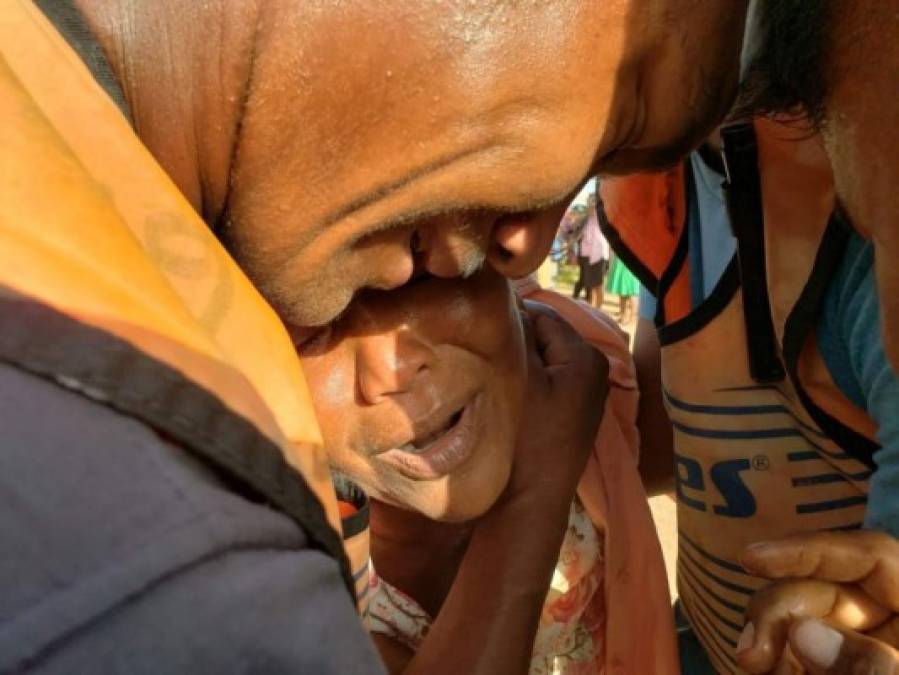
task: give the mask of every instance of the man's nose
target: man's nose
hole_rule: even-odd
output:
[[[385,333],[360,337],[357,344],[357,377],[360,394],[365,403],[373,405],[392,395],[407,393],[413,389],[418,379],[422,377],[431,365],[433,354],[431,347],[417,336],[410,328],[404,327]]]
[[[535,271],[542,263],[548,255],[566,207],[563,203],[528,214],[511,214],[497,220],[492,229],[487,255],[488,262],[497,272],[511,279],[522,278]]]
[[[444,278],[467,277],[480,269],[485,260],[493,219],[489,214],[479,213],[456,213],[444,215],[423,225],[416,234],[415,252],[419,263],[428,273],[436,277]]]

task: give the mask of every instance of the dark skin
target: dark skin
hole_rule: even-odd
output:
[[[693,2],[685,12],[681,2],[658,0],[600,3],[577,0],[541,3],[346,3],[275,0],[257,5],[229,0],[197,4],[174,1],[80,0],[79,4],[103,45],[133,110],[138,134],[207,222],[217,224],[238,261],[284,318],[297,327],[320,325],[336,317],[360,287],[391,288],[402,284],[419,268],[450,277],[486,256],[498,272],[518,277],[536,268],[548,249],[565,200],[592,173],[666,164],[682,154],[724,113],[734,92],[745,3]]]
[[[742,669],[755,673],[844,673],[851,667],[858,673],[899,672],[899,616],[893,590],[899,576],[899,544],[888,535],[866,532],[811,533],[746,549],[742,565],[761,577],[771,579],[773,584],[754,596],[748,611],[747,624],[736,653]],[[648,494],[670,493],[674,489],[673,433],[666,413],[661,381],[661,353],[655,326],[648,320],[640,318],[635,339],[634,353],[641,393],[638,421],[642,440],[640,470]],[[819,624],[822,619],[828,624],[813,635],[824,636],[836,645],[831,652],[821,649],[821,640],[803,639],[812,622]],[[715,133],[708,141],[709,149],[720,152],[720,137]],[[837,660],[821,663],[832,652]],[[880,572],[873,584],[871,578],[876,569]],[[868,92],[857,97],[864,102]],[[887,306],[893,299],[881,300]]]
[[[77,0],[108,55],[134,115],[139,136],[206,221],[221,227],[238,260],[285,319],[304,331],[338,316],[359,288],[400,286],[419,268],[450,277],[484,256],[502,273],[517,277],[535,268],[548,250],[564,199],[591,173],[647,169],[672,163],[694,145],[723,117],[733,97],[746,2],[647,0],[530,4],[501,12],[494,4],[423,3],[412,9],[398,3],[301,3],[276,0],[259,5],[227,0],[204,3]],[[839,195],[856,226],[874,239],[888,353],[899,365],[899,288],[890,263],[899,252],[896,182],[897,106],[884,106],[882,92],[893,90],[897,78],[896,16],[889,3],[859,0],[844,4],[841,33],[849,44],[835,51],[840,78],[829,99],[825,140],[834,165]]]
[[[517,673],[528,662],[539,612],[558,553],[544,559],[543,544],[561,545],[559,520],[568,510],[583,461],[594,440],[588,436],[604,396],[604,359],[552,315],[536,314],[550,310],[533,305],[532,320],[522,321],[522,308],[505,279],[487,268],[468,280],[426,279],[390,293],[366,293],[326,334],[299,348],[331,466],[363,488],[371,498],[371,555],[378,576],[419,602],[436,621],[415,653],[385,636],[373,636],[391,672],[458,672],[466,650],[491,654],[489,661]],[[470,612],[483,603],[488,603],[495,642],[464,640],[459,631],[474,631],[482,616]],[[568,445],[540,445],[554,426],[575,431]],[[565,375],[583,369],[593,373],[591,389],[581,389]],[[407,445],[434,450],[425,473]],[[446,461],[439,438],[459,440],[457,460]],[[541,424],[550,406],[556,406],[554,425]],[[523,547],[533,551],[537,545],[538,557],[519,555]],[[532,442],[515,445],[518,430]],[[563,506],[553,495],[568,494],[569,504]]]
[[[899,29],[899,17],[893,4],[866,0],[837,3],[838,11],[833,23],[841,28],[835,34],[829,66],[834,75],[832,86],[825,103],[826,115],[823,137],[833,167],[837,193],[854,226],[874,242],[884,348],[895,369],[899,372],[899,281],[895,261],[899,255],[899,196],[894,188],[899,176],[899,135],[895,132],[899,123],[899,106],[891,99],[884,101],[883,91],[895,91],[899,77],[899,47],[895,38]]]

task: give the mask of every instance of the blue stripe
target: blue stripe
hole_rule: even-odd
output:
[[[829,531],[852,531],[862,529],[863,523],[859,523],[861,522],[826,528]]]
[[[719,647],[721,652],[730,662],[735,663],[733,656],[727,646],[735,648],[737,641],[723,634],[706,612],[704,606],[699,602],[695,602],[691,608],[688,602],[684,602],[683,605],[687,611],[688,617],[695,626],[694,617],[700,619],[706,630],[706,633],[717,639],[713,641],[706,640]]]
[[[749,385],[751,386],[734,387],[720,388],[715,390],[721,392],[740,392],[744,391],[748,392],[757,391],[775,391],[780,392],[777,386],[773,385]]]
[[[716,617],[719,621],[733,630],[739,635],[742,630],[742,626],[722,616],[710,603],[706,602],[702,595],[697,590],[693,585],[691,580],[685,576],[683,578],[692,592],[698,603],[705,609]],[[724,638],[725,636],[719,629],[718,633]]]
[[[676,401],[666,390],[665,394],[670,400],[674,406],[692,412],[703,412],[708,414],[737,415],[783,413],[789,415],[797,425],[822,439],[830,438],[823,432],[805,423],[789,408],[782,405],[742,406],[726,407],[702,406]],[[740,392],[773,391],[783,395],[780,389],[773,385],[757,385],[744,387],[722,388],[714,390],[720,392]]]
[[[694,541],[681,530],[678,530],[678,534],[686,541],[697,551],[704,557],[714,563],[726,569],[745,575],[749,576],[745,569],[741,566],[735,563],[718,558],[709,553],[696,544]]]
[[[729,663],[736,669],[736,662],[734,657],[730,652],[725,645],[721,644],[720,638],[716,638],[709,621],[705,616],[698,614],[694,615],[687,603],[682,601],[681,605],[693,629],[701,637],[700,641],[704,648],[714,653],[720,661],[723,661],[725,666]],[[702,619],[701,623],[696,619]]]
[[[358,582],[368,571],[368,562],[362,567],[358,571],[354,572],[352,577],[354,582]]]
[[[831,473],[833,474],[824,474],[800,477],[791,479],[793,487],[803,487],[819,485],[850,482],[848,478],[841,474]]]
[[[717,439],[734,440],[768,439],[779,438],[793,438],[797,437],[804,438],[796,428],[772,428],[756,430],[723,430],[693,427],[672,420],[672,426],[682,432],[696,437]]]
[[[828,457],[823,456],[820,452],[813,450],[808,451],[803,451],[791,452],[787,454],[788,461],[793,462],[811,461],[818,460],[828,462]],[[843,475],[852,480],[859,481],[869,480],[873,472],[869,470],[864,470],[856,473],[845,472]],[[844,453],[843,454],[831,455],[830,459],[844,460],[852,458],[848,454]]]
[[[832,459],[841,460],[854,459],[851,455],[845,452],[831,451],[824,448],[804,435],[801,434],[802,438],[811,446],[821,453]]]
[[[826,484],[841,483],[847,483],[851,481],[864,481],[869,479],[872,474],[872,471],[864,471],[853,474],[849,473],[845,474],[837,473],[798,477],[791,480],[794,487],[801,487]]]
[[[725,599],[711,589],[697,577],[693,571],[686,565],[681,565],[680,571],[691,580],[697,584],[701,588],[718,603],[727,609],[736,613],[741,616],[745,611],[746,607]]]
[[[749,596],[753,595],[756,591],[726,580],[716,575],[701,565],[696,560],[686,549],[681,549],[680,553],[684,555],[686,559],[693,563],[696,569],[700,571],[703,575],[707,577],[722,587],[735,592]]]
[[[733,406],[712,406],[688,403],[680,400],[674,397],[666,391],[665,396],[668,402],[675,407],[685,411],[703,414],[718,415],[751,415],[774,414],[788,414],[789,412],[783,405]]]
[[[834,500],[813,503],[799,504],[796,507],[796,513],[801,514],[809,514],[835,510],[863,505],[867,504],[867,496],[863,495],[858,495],[850,497]]]
[[[356,601],[357,599],[357,604],[362,602],[368,595],[370,590],[370,585],[366,584],[361,592],[357,592]]]
[[[789,462],[796,462],[814,460],[825,460],[817,451],[798,451],[788,453],[787,458]]]
[[[721,640],[717,643],[721,650],[730,661],[734,661],[733,656],[728,652],[726,648],[721,642],[733,648],[736,648],[736,640],[725,636],[717,627],[701,605],[697,604],[695,608],[698,611],[697,616],[702,619],[707,631],[712,632],[713,636]]]

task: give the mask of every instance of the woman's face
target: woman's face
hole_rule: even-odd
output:
[[[390,291],[360,294],[343,317],[311,340],[298,346],[332,466],[360,484],[372,497],[440,520],[463,521],[480,516],[492,506],[509,480],[527,377],[521,320],[514,296],[506,280],[487,268],[469,279],[427,279]]]

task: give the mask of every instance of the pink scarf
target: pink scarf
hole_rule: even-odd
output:
[[[578,488],[578,496],[597,529],[604,533],[606,565],[603,593],[596,594],[597,611],[605,614],[605,675],[676,675],[680,672],[668,585],[662,554],[647,500],[638,471],[640,440],[636,422],[639,394],[633,360],[619,328],[608,316],[582,303],[541,288],[532,277],[515,283],[520,297],[550,306],[587,341],[606,355],[610,364],[610,387],[604,416],[594,449]]]

